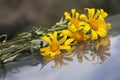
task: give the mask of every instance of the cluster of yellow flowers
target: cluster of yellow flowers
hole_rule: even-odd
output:
[[[79,13],[74,9],[71,10],[71,13],[66,12],[64,13],[65,17],[65,21],[66,19],[67,23],[65,23],[68,28],[64,30],[59,31],[54,31],[53,33],[49,33],[41,38],[48,43],[47,44],[47,45],[42,48],[40,48],[40,53],[43,57],[46,62],[48,62],[54,60],[55,64],[53,67],[57,67],[59,63],[61,65],[59,66],[65,65],[67,64],[63,61],[66,60],[71,61],[73,60],[73,56],[77,55],[78,61],[80,62],[84,61],[83,60],[82,56],[83,57],[88,60],[90,61],[94,60],[97,57],[95,56],[99,56],[102,62],[108,57],[106,56],[110,56],[110,54],[105,51],[108,51],[109,49],[110,43],[109,38],[111,37],[107,35],[107,32],[110,28],[110,23],[106,23],[105,20],[105,18],[109,15],[102,9],[95,10],[94,8],[85,8],[85,11],[89,14],[81,14]],[[92,59],[90,60],[89,57],[92,56]],[[88,55],[90,56],[85,56]]]

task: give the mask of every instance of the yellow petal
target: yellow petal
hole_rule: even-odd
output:
[[[59,45],[60,44],[64,43],[67,38],[67,35],[64,35],[63,38],[62,37],[59,41]]]
[[[75,9],[71,9],[72,14],[72,18],[76,17],[75,16],[76,9],[75,11]]]
[[[74,18],[78,19],[79,18],[79,14],[80,13],[76,12],[76,17]]]
[[[97,20],[101,23],[105,23],[104,18],[101,16],[99,16]]]
[[[88,16],[90,18],[88,19],[93,18],[95,11],[95,9],[93,8],[89,9],[91,8],[86,8],[84,9],[88,11]]]
[[[64,35],[70,36],[71,38],[72,34],[69,30],[62,30],[62,32],[60,32]]]
[[[90,26],[87,24],[86,24],[83,30],[84,33],[86,33],[90,30]]]
[[[89,37],[91,36],[88,36],[84,35],[84,39],[83,40],[85,41],[91,38]]]
[[[55,32],[52,34],[50,33],[48,34],[52,40],[53,41],[57,42],[57,32]]]
[[[71,18],[70,14],[67,12],[64,13],[66,19],[70,20]]]
[[[70,38],[71,39],[67,39],[64,44],[65,45],[70,45],[72,41],[73,43],[74,39]]]
[[[56,42],[57,42],[57,34],[56,30],[53,34],[52,40]]]
[[[60,46],[60,49],[70,50],[72,48],[70,46],[62,45],[64,46]]]
[[[46,35],[50,35],[48,36],[52,39],[53,38],[53,34],[49,33]]]
[[[96,31],[97,33],[100,37],[105,37],[107,32],[107,30],[103,28],[100,28]]]
[[[45,35],[42,39],[46,41],[50,44],[51,42],[50,38],[46,36]]]
[[[81,14],[80,17],[81,20],[87,21],[88,19],[86,15],[85,14]]]
[[[92,36],[92,40],[94,40],[98,39],[98,37],[97,33],[93,30],[91,29]]]
[[[48,55],[52,52],[48,51],[44,51],[46,52],[40,53],[40,54],[45,57],[46,56],[50,56]]]
[[[99,17],[100,13],[100,9],[99,11],[98,9],[94,17],[95,19]]]
[[[41,52],[49,50],[49,47],[44,47],[46,48],[40,48],[40,50]]]
[[[55,56],[60,54],[60,51],[55,51],[57,52],[51,52],[49,56],[50,57],[55,57]]]
[[[82,21],[80,22],[80,26],[83,26],[87,24],[86,22]]]
[[[108,16],[109,15],[105,12],[104,11],[103,9],[100,9],[101,13],[101,16],[104,18]]]

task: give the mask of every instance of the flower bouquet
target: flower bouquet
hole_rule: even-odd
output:
[[[28,59],[23,61],[27,61],[31,59],[32,58],[33,58],[43,65],[44,65],[52,61],[56,62],[55,63],[52,67],[53,68],[55,68],[59,66],[62,67],[63,65],[67,65],[66,61],[73,61],[75,57],[77,58],[80,63],[85,59],[91,62],[92,61],[97,61],[93,63],[95,64],[98,63],[103,63],[110,55],[109,51],[108,53],[110,46],[110,40],[111,36],[107,34],[111,24],[106,22],[105,19],[108,15],[103,9],[87,8],[85,8],[85,13],[80,13],[75,10],[76,9],[71,9],[71,13],[67,12],[64,13],[64,17],[52,27],[49,29],[41,27],[36,27],[32,29],[28,32],[24,32],[19,34],[14,38],[12,40],[8,40],[7,42],[7,35],[1,35],[0,38],[1,39],[0,46],[0,68],[2,68],[8,66],[7,64],[16,62],[23,58],[24,58]],[[28,58],[26,57],[31,56],[29,59]]]

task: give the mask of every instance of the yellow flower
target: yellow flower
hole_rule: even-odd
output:
[[[79,29],[81,25],[80,24],[79,17],[80,19],[80,14],[78,12],[77,13],[75,9],[71,9],[72,15],[72,16],[67,12],[64,13],[65,17],[65,19],[69,20],[68,25],[73,28],[75,28],[71,31],[75,31],[77,29],[78,30]]]
[[[90,38],[89,36],[85,35],[86,34],[82,31],[71,32],[70,30],[63,30],[62,33],[64,35],[66,35],[72,38],[76,41],[78,42],[81,41],[85,41]]]
[[[84,9],[88,11],[88,18],[85,14],[81,14],[80,17],[81,20],[84,21],[88,24],[89,24],[90,30],[91,30],[92,38],[90,39],[94,40],[98,39],[98,35],[101,37],[105,37],[107,35],[107,31],[110,27],[110,23],[106,23],[104,19],[109,15],[105,12],[104,11],[103,9],[97,10],[96,13],[94,8],[88,9],[90,8],[86,8]]]
[[[80,21],[80,14],[78,12],[77,13],[75,9],[71,9],[72,15],[72,16],[67,12],[64,13],[65,17],[65,19],[69,20],[68,25],[68,27],[71,32],[75,32],[84,28],[84,30],[83,30],[85,33],[91,28],[87,25],[89,24],[84,23],[86,22]],[[87,26],[82,26],[85,25]]]
[[[89,25],[84,22],[81,22],[80,19],[80,14],[78,12],[77,13],[75,9],[71,9],[72,15],[72,16],[67,12],[64,13],[65,17],[65,19],[69,20],[68,25],[68,30],[63,30],[62,33],[64,35],[66,35],[73,38],[74,40],[79,41],[84,41],[90,38],[87,36],[86,35],[86,31],[87,33],[90,28],[91,27],[87,26]],[[84,25],[86,26],[83,26]]]
[[[57,55],[61,54],[62,53],[61,50],[70,50],[71,48],[70,43],[74,40],[72,39],[67,39],[67,36],[63,36],[62,38],[58,40],[58,33],[56,32],[52,33],[54,34],[49,34],[48,33],[49,37],[48,36],[44,36],[43,39],[44,40],[48,42],[48,46],[43,48],[40,48],[41,53],[40,54],[45,57],[53,57],[53,58]]]

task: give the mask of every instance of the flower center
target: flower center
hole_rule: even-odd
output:
[[[73,32],[73,36],[72,36],[75,40],[79,41],[82,40],[83,36],[83,32]]]
[[[89,23],[93,30],[97,30],[98,28],[98,21],[94,19],[89,19]]]
[[[50,46],[50,50],[54,52],[57,52],[55,51],[59,50],[59,44],[56,42],[52,42]]]
[[[72,24],[74,24],[77,30],[79,27],[79,20],[77,19],[73,19],[71,20]]]

